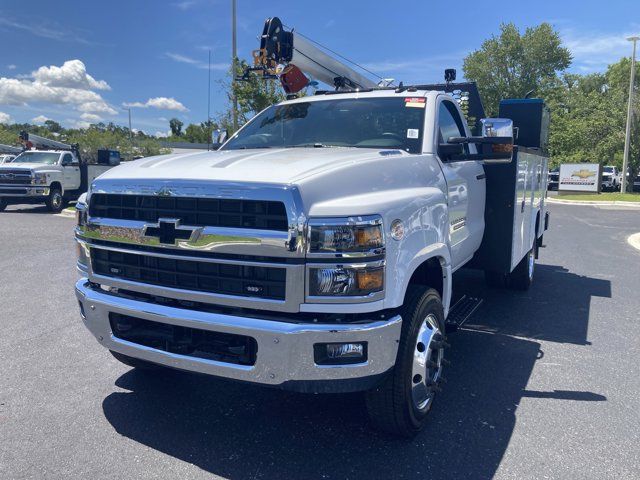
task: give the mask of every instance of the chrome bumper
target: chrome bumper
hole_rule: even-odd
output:
[[[175,368],[238,380],[305,391],[352,391],[372,387],[357,380],[375,379],[388,371],[394,366],[401,332],[401,317],[396,315],[390,319],[363,324],[299,324],[196,311],[131,300],[100,292],[91,288],[86,277],[76,283],[76,295],[81,305],[85,325],[104,347],[129,356]],[[128,315],[148,320],[204,330],[249,336],[255,339],[258,345],[256,362],[253,366],[240,365],[170,353],[125,341],[113,336],[110,328],[109,317],[110,312]],[[314,361],[314,343],[367,342],[368,358],[364,363],[345,365],[317,365]],[[341,383],[342,387],[331,386]]]
[[[13,197],[11,196],[20,197],[47,197],[49,194],[49,187],[41,185],[18,185],[13,184],[9,185],[0,185],[0,196],[5,197]]]

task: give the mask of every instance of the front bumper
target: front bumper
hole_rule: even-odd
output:
[[[385,320],[374,320],[374,313],[370,323],[350,324],[300,324],[197,311],[166,306],[118,297],[93,288],[85,277],[76,283],[76,295],[80,303],[84,324],[104,347],[125,355],[174,368],[237,380],[308,392],[341,392],[363,390],[373,387],[394,366],[401,332],[401,317],[397,315]],[[249,336],[256,340],[258,348],[255,365],[241,365],[171,353],[122,340],[112,334],[109,319],[109,313],[117,313],[157,322],[204,330]],[[314,345],[320,343],[338,343],[342,342],[367,342],[368,357],[366,362],[346,365],[317,365],[314,360]]]
[[[49,195],[49,187],[45,185],[13,185],[0,185],[0,196],[5,197],[28,198],[30,199],[45,198]]]

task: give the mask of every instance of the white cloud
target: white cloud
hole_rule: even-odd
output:
[[[43,66],[31,74],[35,81],[53,87],[62,87],[93,90],[110,90],[110,86],[103,80],[96,81],[92,76],[87,73],[85,64],[80,60],[76,59],[67,61],[60,67],[54,65],[47,67]]]
[[[160,131],[156,131],[154,135],[157,138],[166,138],[171,135],[171,131],[162,132]]]
[[[632,43],[625,39],[632,34],[623,32],[615,33],[603,33],[593,32],[589,34],[580,33],[572,29],[566,29],[561,34],[564,45],[571,51],[573,58],[573,67],[581,71],[586,72],[602,71],[610,64],[617,62],[623,57],[630,57],[632,50]]]
[[[2,112],[0,112],[0,124],[6,124],[13,123],[13,121],[10,115],[6,113]]]
[[[149,98],[146,102],[139,102],[123,103],[123,106],[133,108],[131,107],[140,108],[153,108],[166,110],[187,111],[189,110],[181,103],[173,98],[161,97]]]
[[[42,124],[47,121],[50,120],[49,118],[43,115],[39,115],[31,119],[32,122],[38,124]]]
[[[184,0],[173,4],[176,7],[182,10],[186,10],[190,8],[198,3],[194,0]]]
[[[10,70],[14,70],[18,67],[14,64],[9,64],[8,66],[7,64],[7,69]]]
[[[64,63],[61,67],[55,66],[41,67],[27,77],[18,76],[14,78],[0,77],[0,104],[22,106],[33,103],[72,105],[79,111],[93,113],[97,112],[113,114],[117,113],[95,90],[109,90],[109,86],[105,81],[97,80],[87,73],[84,63],[79,60],[71,60]]]
[[[10,18],[3,13],[0,17],[0,28],[17,30],[27,32],[35,36],[58,41],[69,41],[88,45],[90,42],[74,33],[71,29],[61,27],[57,28],[51,24],[55,23],[51,19],[47,19],[46,23],[33,18],[33,16],[19,20]]]
[[[73,124],[76,127],[74,128],[82,129],[86,129],[90,127],[91,125],[91,123],[86,121],[74,121]]]
[[[110,106],[103,101],[93,101],[87,102],[78,105],[77,110],[83,112],[89,112],[102,113],[114,115],[118,113],[115,109]]]
[[[171,52],[166,52],[165,55],[168,58],[179,63],[183,63],[202,69],[208,69],[209,67],[208,61],[204,61],[180,54]],[[211,63],[211,70],[225,71],[230,68],[230,64],[226,63]]]
[[[80,116],[81,119],[92,123],[97,123],[103,120],[101,116],[91,113],[82,113]]]

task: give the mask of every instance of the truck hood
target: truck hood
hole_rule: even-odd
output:
[[[100,180],[156,179],[194,180],[208,180],[278,184],[291,184],[299,182],[308,177],[325,173],[364,161],[383,160],[390,155],[404,156],[410,154],[397,150],[390,150],[332,147],[323,148],[294,148],[270,149],[233,150],[167,155],[147,158],[124,164],[112,169],[101,175]]]
[[[3,170],[8,170],[43,171],[52,170],[56,166],[37,163],[7,163],[5,164],[0,164],[0,172]]]

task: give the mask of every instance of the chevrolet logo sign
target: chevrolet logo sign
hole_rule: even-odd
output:
[[[191,241],[196,239],[201,229],[200,228],[192,227],[180,226],[180,219],[170,219],[162,218],[155,224],[148,224],[144,226],[142,233],[142,237],[158,240],[160,244],[171,245],[176,245],[177,240],[182,240]]]

